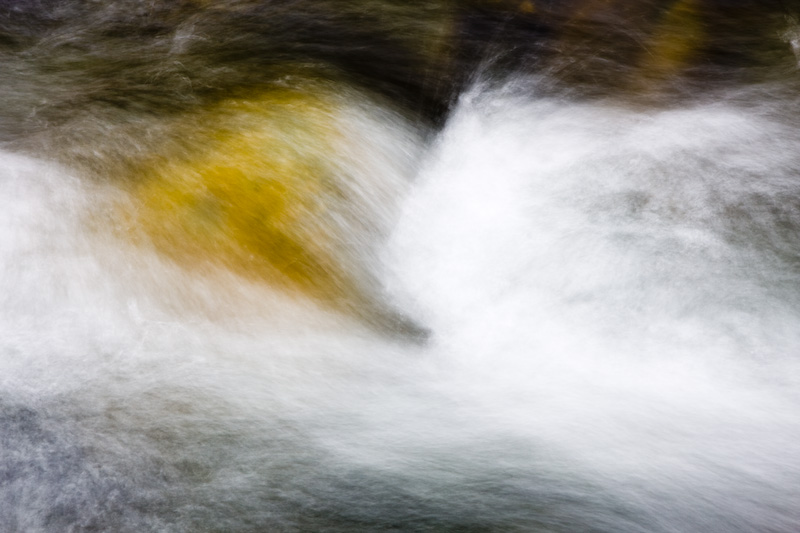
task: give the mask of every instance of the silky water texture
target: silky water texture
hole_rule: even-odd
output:
[[[124,125],[104,110],[58,125],[61,141],[34,138],[23,151],[9,144],[0,157],[0,532],[502,531],[791,533],[800,530],[800,108],[782,81],[719,88],[712,93],[653,106],[626,98],[591,98],[553,89],[546,72],[474,81],[453,103],[442,126],[431,132],[375,94],[339,81],[299,89],[288,104],[275,101],[276,90],[201,107],[188,118],[141,119],[181,138],[162,147],[131,122],[141,111],[126,110]],[[249,216],[271,202],[271,191],[249,195],[250,178],[228,179],[238,157],[247,172],[310,172],[314,177],[270,227],[335,270],[316,286],[317,266],[307,272],[270,259],[271,240],[251,243]],[[209,241],[201,227],[215,222],[196,197],[211,190],[232,214]],[[273,118],[271,104],[293,112],[300,122]],[[107,124],[126,129],[119,146],[108,140]],[[150,176],[136,183],[108,177],[138,172]],[[385,324],[401,316],[414,326],[393,329]]]

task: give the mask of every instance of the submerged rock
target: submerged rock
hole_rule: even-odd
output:
[[[122,204],[114,216],[123,219],[124,236],[154,247],[161,253],[193,272],[222,266],[250,279],[263,281],[291,293],[299,292],[381,328],[420,335],[420,330],[390,308],[381,287],[379,250],[397,215],[398,203],[411,178],[417,139],[411,127],[403,127],[399,116],[368,114],[369,104],[356,104],[345,89],[336,96],[326,89],[302,92],[288,88],[225,101],[175,123],[173,135],[185,141],[176,146],[154,151],[134,164],[124,182],[131,200]]]

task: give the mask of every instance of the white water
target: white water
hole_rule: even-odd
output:
[[[403,307],[434,331],[428,345],[409,347],[225,273],[204,281],[88,229],[83,214],[114,194],[42,162],[4,153],[0,192],[0,384],[3,419],[0,506],[8,531],[282,531],[430,530],[791,532],[800,530],[800,326],[800,133],[773,105],[751,105],[742,99],[659,110],[521,96],[512,89],[470,93],[424,157],[393,237],[386,249],[387,283]]]

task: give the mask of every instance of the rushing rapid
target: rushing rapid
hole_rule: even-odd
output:
[[[348,71],[351,49],[291,49],[292,66],[257,90],[214,70],[256,47],[245,32],[234,55],[204,60],[215,21],[258,33],[249,22],[271,7],[292,22],[290,3],[241,3],[256,6],[166,20],[175,51],[156,38],[151,53],[173,54],[206,68],[183,81],[208,84],[166,110],[172,84],[154,103],[136,96],[109,105],[109,74],[77,66],[97,83],[87,104],[49,88],[40,104],[48,119],[23,121],[24,84],[54,71],[28,65],[55,60],[8,49],[6,67],[18,76],[2,87],[15,97],[1,124],[0,181],[0,532],[474,531],[791,533],[800,530],[800,104],[797,95],[794,19],[782,17],[770,60],[742,60],[748,76],[719,81],[722,60],[703,72],[688,57],[703,46],[695,34],[646,65],[623,72],[601,55],[576,52],[601,22],[621,32],[616,17],[587,0],[574,17],[523,1],[505,39],[530,34],[543,44],[512,46],[499,36],[488,53],[471,72],[400,84],[398,70],[359,77],[364,63]],[[679,1],[650,30],[651,58],[667,40],[665,28],[706,24],[700,2]],[[394,27],[405,44],[425,26],[431,51],[452,31],[432,6],[421,20]],[[471,31],[511,20],[508,7],[459,20]],[[343,70],[333,75],[296,59],[307,55]],[[262,63],[248,59],[228,72],[241,76]],[[79,33],[67,25],[40,48]],[[424,71],[447,70],[434,58],[423,55]],[[584,58],[578,71],[565,67],[568,57]],[[448,69],[467,69],[458,53]],[[461,53],[478,45],[462,36]]]

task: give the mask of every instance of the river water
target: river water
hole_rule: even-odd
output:
[[[138,128],[123,133],[120,147],[104,138],[100,125],[117,122],[107,113],[57,127],[58,136],[84,128],[74,139],[42,140],[0,152],[0,531],[299,531],[794,532],[800,528],[800,108],[791,75],[643,102],[626,93],[594,95],[557,90],[547,70],[474,79],[435,131],[352,87],[332,99],[328,88],[319,91],[327,114],[320,118],[290,98],[286,105],[305,120],[334,120],[346,143],[316,147],[347,184],[344,204],[323,212],[343,222],[328,232],[296,239],[334,239],[332,257],[364,282],[361,295],[341,306],[312,290],[286,290],[251,264],[241,265],[237,245],[184,250],[179,241],[199,238],[183,226],[160,244],[143,245],[128,226],[170,224],[146,212],[150,196],[96,174],[132,172],[112,164],[118,151],[160,153]],[[230,113],[226,108],[195,118],[153,123],[183,133]],[[252,122],[283,123],[259,110],[234,111],[250,130]],[[202,257],[227,254],[235,258],[195,269]],[[163,172],[180,182],[185,176],[182,163]],[[191,170],[186,175],[202,175],[210,189],[213,171]],[[384,323],[401,316],[406,325],[394,330]],[[264,168],[237,154],[244,168]],[[283,136],[278,142],[300,142],[276,125]],[[286,157],[319,157],[299,149]],[[238,229],[220,233],[238,243]],[[94,152],[99,171],[84,162]],[[190,134],[190,144],[213,142]],[[367,230],[347,220],[370,220]],[[261,137],[248,132],[237,145]],[[372,310],[390,318],[370,320]],[[170,144],[168,154],[186,153]]]

